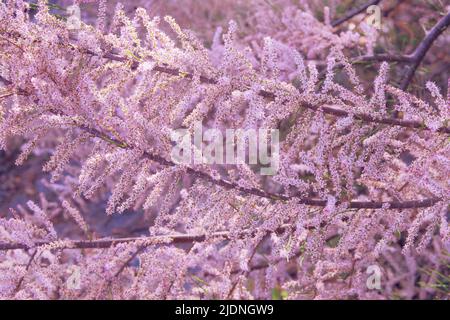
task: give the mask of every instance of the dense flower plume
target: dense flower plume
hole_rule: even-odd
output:
[[[319,1],[300,1],[299,6],[287,1],[236,1],[234,13],[230,1],[205,1],[211,15],[226,7],[227,26],[213,25],[211,16],[190,18],[206,32],[181,27],[173,16],[156,16],[158,4],[188,25],[185,8],[177,9],[176,1],[156,2],[156,8],[138,8],[131,14],[119,3],[110,16],[111,4],[101,0],[96,21],[84,21],[75,29],[44,0],[32,5],[22,0],[0,1],[0,147],[6,151],[21,143],[21,151],[15,160],[17,165],[24,165],[37,155],[46,155],[44,185],[39,198],[11,204],[11,212],[0,212],[0,298],[85,299],[269,299],[278,294],[289,299],[346,299],[427,298],[442,294],[435,286],[448,279],[450,172],[450,96],[434,82],[427,82],[419,94],[400,87],[392,79],[391,62],[402,58],[374,54],[379,32],[364,21],[360,30],[346,29],[340,32],[331,21],[337,8],[321,8],[322,19],[314,15]],[[259,175],[260,165],[239,164],[235,165],[177,164],[171,158],[173,129],[193,130],[199,121],[207,129],[276,129],[280,131],[279,169],[274,176]],[[90,203],[103,203],[102,213],[113,218],[139,211],[147,223],[140,237],[100,237],[90,229]],[[356,70],[354,60],[379,62],[377,72],[369,81]],[[373,290],[367,286],[368,268],[375,265],[381,269],[381,288]],[[76,226],[69,236],[54,223],[64,215],[66,223]],[[413,66],[418,59],[411,55],[402,59]],[[449,26],[448,15],[437,17]],[[45,193],[58,195],[47,200]],[[448,42],[448,33],[439,38]]]

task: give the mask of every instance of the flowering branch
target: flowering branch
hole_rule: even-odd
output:
[[[252,195],[278,201],[288,201],[294,198],[298,198],[300,204],[323,207],[327,206],[327,200],[316,199],[303,197],[299,195],[290,196],[272,193],[256,188],[246,188],[232,182],[221,179],[216,179],[207,173],[187,167],[186,172],[191,175],[212,183],[226,189],[234,189],[248,195]],[[349,208],[354,209],[380,209],[384,207],[387,209],[400,209],[417,208],[430,207],[443,200],[442,199],[436,198],[429,198],[429,199],[405,201],[390,201],[386,202],[378,201],[351,201],[348,205]],[[81,129],[105,141],[124,149],[133,149],[132,145],[126,142],[120,141],[92,128],[81,126]],[[143,156],[164,166],[176,166],[176,164],[158,155],[145,151]],[[338,201],[337,204],[342,203]]]
[[[362,61],[382,61],[401,62],[419,64],[426,52],[431,46],[434,40],[443,32],[450,22],[450,13],[445,18],[440,21],[418,47],[413,55],[408,56],[385,54],[378,54],[371,56],[363,56],[356,58],[355,62]],[[418,121],[404,120],[393,118],[378,118],[368,114],[362,113],[353,114],[354,119],[366,122],[377,123],[415,129],[432,130],[423,123]],[[300,107],[316,111],[320,109],[323,113],[345,118],[349,116],[349,112],[331,107],[323,107],[307,103],[302,103]],[[193,74],[174,68],[156,65],[153,69],[154,71],[182,77],[191,80],[193,79]],[[120,62],[129,62],[130,58],[117,55],[113,53],[103,53],[102,58]],[[200,82],[208,84],[217,84],[219,81],[204,76],[200,76]],[[276,95],[270,91],[260,90],[259,95],[266,98],[275,99]],[[450,127],[440,127],[435,131],[443,133],[450,134]],[[133,58],[131,68],[136,69],[140,62]],[[91,55],[99,56],[100,55],[90,50],[83,50],[84,53]],[[7,80],[0,75],[0,80],[7,84],[13,84]],[[413,71],[410,81],[411,81],[418,64]],[[403,85],[408,86],[409,82]]]
[[[377,123],[416,129],[431,130],[421,122],[391,118],[377,118],[368,114],[361,113],[353,114],[354,119],[368,122]],[[302,103],[300,106],[304,108],[316,111],[320,109],[323,113],[345,118],[349,116],[349,112],[331,107],[324,107],[315,105],[308,103]],[[380,55],[361,57],[361,61],[369,61],[373,60],[380,61],[402,61],[409,62],[410,58],[406,56],[397,56],[380,54]],[[185,78],[192,80],[194,75],[177,69],[160,66],[156,66],[152,69],[158,72],[164,73],[176,76],[182,76]],[[102,56],[107,59],[109,59],[121,62],[129,61],[127,58],[108,53]],[[264,90],[260,90],[259,95],[266,98],[275,99],[276,95],[274,93]],[[217,80],[201,76],[200,79],[201,83],[217,84]],[[441,127],[436,130],[442,133],[450,134],[450,127]],[[136,67],[139,62],[135,61],[132,67]],[[93,54],[95,53],[89,52],[87,52]]]
[[[252,195],[278,201],[288,201],[296,197],[300,204],[323,207],[327,206],[327,201],[325,200],[311,198],[298,195],[290,196],[272,193],[256,188],[246,188],[232,182],[222,179],[218,179],[213,177],[207,173],[186,167],[186,172],[191,175],[199,178],[229,190],[234,189],[248,195]],[[384,207],[388,209],[402,209],[430,207],[443,200],[439,198],[427,198],[429,199],[404,201],[390,201],[386,202],[380,201],[352,201],[348,203],[349,208],[354,209],[380,209]],[[75,124],[84,131],[89,133],[94,136],[123,149],[136,149],[133,145],[125,141],[121,141],[106,134],[94,128],[85,125]],[[379,120],[369,115],[360,114],[353,116],[357,119],[388,124],[395,124],[400,123],[404,126],[415,128],[421,128],[421,124],[411,121],[405,121],[393,119],[383,119]],[[145,151],[144,156],[148,159],[158,163],[164,166],[176,166],[175,163],[162,157],[162,156]],[[328,107],[321,107],[323,112],[343,117],[347,116],[348,112]],[[155,70],[171,74],[180,74],[180,71],[164,67],[155,67]],[[260,95],[267,97],[273,96],[273,93],[261,90]],[[319,107],[308,104],[304,104],[305,107],[317,111]],[[438,131],[445,132],[450,132],[450,128],[442,128]],[[12,83],[0,76],[0,80],[8,84]],[[205,78],[208,81],[212,83],[216,80]],[[190,78],[193,76],[188,73],[185,77]],[[337,204],[342,203],[338,201]]]
[[[384,124],[416,129],[431,130],[421,122],[391,118],[377,118],[368,114],[361,113],[353,114],[354,119],[368,122]],[[303,103],[299,106],[301,107],[315,111],[320,110],[325,113],[344,118],[349,116],[349,112],[335,108],[319,106],[308,103]],[[188,79],[193,79],[193,75],[189,73],[177,69],[160,66],[156,66],[152,69],[158,72],[164,73],[176,76],[182,76]],[[129,59],[109,53],[102,56],[105,58],[121,62],[127,61]],[[389,57],[386,55],[373,56],[361,57],[363,61],[375,60],[380,61],[384,58]],[[275,99],[276,95],[274,93],[264,90],[260,90],[259,95],[266,98]],[[201,76],[200,79],[201,83],[217,84],[217,80]],[[441,127],[437,129],[437,132],[450,134],[450,127]],[[389,56],[391,61],[399,60],[403,59],[407,61],[408,57],[394,56]],[[134,60],[134,67],[139,63]]]

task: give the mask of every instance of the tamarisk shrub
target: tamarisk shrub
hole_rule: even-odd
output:
[[[437,294],[433,287],[437,278],[420,272],[425,267],[448,275],[449,228],[448,223],[449,179],[449,100],[432,81],[426,84],[430,99],[414,95],[390,83],[389,62],[382,62],[371,85],[360,79],[347,52],[355,47],[372,55],[377,32],[366,25],[362,32],[346,31],[338,34],[330,22],[330,10],[326,7],[324,23],[315,18],[310,9],[286,5],[289,1],[275,1],[270,11],[263,2],[255,0],[247,16],[231,20],[225,29],[219,26],[209,46],[191,30],[180,27],[172,16],[152,16],[140,7],[130,17],[119,4],[110,19],[106,19],[106,1],[100,1],[99,18],[95,26],[83,22],[78,30],[70,30],[65,21],[54,14],[46,1],[38,0],[36,14],[29,15],[30,4],[21,0],[0,1],[0,58],[1,100],[0,146],[6,151],[14,136],[26,139],[16,163],[22,166],[32,154],[49,154],[43,170],[51,174],[47,187],[59,194],[54,202],[42,195],[39,202],[28,201],[0,219],[0,297],[4,299],[270,299],[277,290],[289,299],[404,298],[425,298]],[[175,164],[170,156],[173,145],[170,132],[182,128],[192,130],[199,121],[207,129],[277,129],[281,131],[279,169],[274,176],[260,176],[258,165],[201,165]],[[145,236],[133,238],[97,238],[84,218],[91,215],[84,203],[106,199],[105,215],[118,215],[141,210],[151,223]],[[62,212],[79,228],[78,238],[62,237],[51,218]],[[368,289],[366,269],[374,264],[382,268],[380,290]],[[425,289],[417,285],[417,278],[429,285]],[[371,42],[358,41],[365,35]]]

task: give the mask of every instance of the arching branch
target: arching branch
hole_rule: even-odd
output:
[[[405,91],[406,91],[413,78],[416,71],[419,66],[424,58],[426,54],[431,47],[434,41],[447,29],[450,24],[450,11],[446,16],[442,17],[434,27],[429,31],[424,39],[420,43],[411,56],[411,65],[409,65],[403,78],[400,88]]]

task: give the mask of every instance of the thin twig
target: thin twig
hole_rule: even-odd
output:
[[[26,275],[26,274],[31,266],[32,263],[38,251],[39,250],[34,250],[34,251],[31,256],[26,266],[24,275],[21,277],[16,286],[15,291],[15,292],[19,291],[20,288]]]
[[[133,259],[147,247],[147,246],[144,245],[140,245],[135,251],[121,266],[110,280],[112,283],[112,279],[114,278],[117,278],[123,271]]]
[[[406,55],[384,54],[375,54],[373,55],[359,56],[352,60],[352,63],[357,63],[369,61],[388,62],[395,62],[408,63],[412,62],[412,56]]]
[[[382,0],[371,0],[365,4],[350,11],[343,17],[336,20],[331,23],[331,27],[335,27],[349,20],[360,13],[364,11],[369,7],[372,5],[377,5]]]
[[[5,37],[1,36],[0,37],[0,38],[4,40],[12,45],[17,48],[24,53],[25,52],[23,48],[17,44]]]

